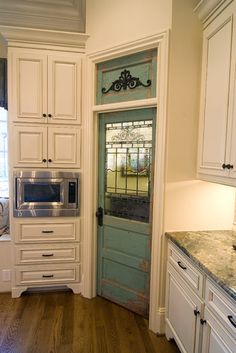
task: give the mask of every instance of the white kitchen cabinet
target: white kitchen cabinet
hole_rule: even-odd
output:
[[[202,273],[201,275],[197,269],[194,273],[193,266],[180,253],[174,246],[170,245],[168,250],[169,256],[167,275],[167,286],[166,290],[167,294],[166,301],[166,335],[168,339],[174,338],[182,353],[195,353],[199,352],[200,333],[201,331],[200,318],[203,312],[203,301],[197,294],[199,289],[194,284],[198,282],[202,283]],[[192,276],[193,273],[198,276]]]
[[[72,289],[76,293],[81,293],[81,267],[80,244],[81,237],[80,230],[80,218],[76,217],[66,217],[44,218],[19,218],[15,219],[12,225],[12,230],[14,245],[14,264],[13,269],[12,292],[12,297],[19,297],[21,293],[30,288],[39,287],[52,287],[62,285]]]
[[[203,273],[199,270],[198,266],[188,259],[185,254],[170,241],[168,243],[168,259],[166,289],[166,335],[167,339],[174,338],[179,348],[182,353],[235,353],[236,349],[236,313],[235,302],[228,295]]]
[[[236,343],[233,339],[225,329],[206,307],[205,311],[204,316],[205,321],[203,331],[202,353],[235,353]]]
[[[233,128],[236,133],[236,115],[234,110],[235,90],[235,61],[236,55],[235,51],[236,47],[235,38],[235,2],[233,2],[225,8],[225,3],[213,13],[212,17],[204,24],[205,28],[203,32],[202,82],[201,91],[200,123],[199,136],[198,175],[200,179],[232,185],[236,186],[236,134],[231,132]]]
[[[198,346],[199,342],[200,326],[200,314],[202,310],[202,302],[190,289],[177,273],[171,265],[169,265],[167,275],[168,297],[166,318],[166,322],[171,333],[170,333],[168,338],[174,338],[181,349],[185,353],[197,353],[199,348]]]
[[[9,49],[9,58],[11,70],[12,103],[11,107],[12,121],[19,122],[31,122],[55,124],[80,124],[81,78],[81,58],[80,54],[62,53],[58,52],[28,49],[14,49]]]
[[[12,159],[13,167],[32,167],[30,168],[38,167],[43,168],[47,167],[52,168],[80,168],[80,147],[81,143],[80,134],[80,128],[76,127],[60,127],[43,125],[35,125],[15,124],[13,129],[14,143],[12,147]]]

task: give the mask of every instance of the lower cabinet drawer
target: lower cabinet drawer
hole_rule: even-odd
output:
[[[33,267],[24,266],[15,268],[16,285],[33,285],[60,284],[74,282],[80,282],[80,264],[64,264],[62,265],[37,265]]]
[[[196,267],[192,265],[183,253],[183,256],[179,249],[177,249],[174,245],[169,242],[168,258],[170,262],[181,276],[187,283],[197,294],[201,296],[202,295],[203,287],[203,275]]]
[[[35,245],[36,246],[31,245],[27,246],[15,246],[15,262],[17,265],[24,264],[48,263],[63,262],[80,262],[80,245],[78,244],[54,245],[45,245],[41,246]]]
[[[212,282],[207,279],[206,283],[205,296],[205,302],[208,307],[213,313],[224,327],[230,332],[232,336],[236,339],[236,305],[225,293],[215,286]]]

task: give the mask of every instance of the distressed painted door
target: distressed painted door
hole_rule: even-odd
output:
[[[152,179],[153,139],[155,128],[155,116],[156,112],[154,108],[100,114],[99,123],[99,182],[98,213],[98,294],[135,312],[147,317],[149,305],[150,257],[150,235]]]

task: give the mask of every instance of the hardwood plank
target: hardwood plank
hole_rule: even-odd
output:
[[[170,343],[163,337],[158,337],[148,330],[148,322],[144,318],[100,297],[90,300],[83,298],[79,295],[75,295],[70,292],[58,292],[56,293],[26,294],[17,299],[12,299],[9,294],[0,294],[0,353],[135,353],[180,353],[177,347],[174,343]]]

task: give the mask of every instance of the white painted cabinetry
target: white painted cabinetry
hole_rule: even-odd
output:
[[[81,80],[81,55],[76,53],[62,53],[58,52],[29,49],[15,49],[9,50],[9,58],[12,69],[12,73],[11,77],[12,83],[12,93],[13,97],[12,106],[12,113],[13,121],[24,122],[37,122],[53,124],[76,124],[80,123]]]
[[[63,168],[80,168],[80,147],[81,143],[80,132],[80,127],[63,126],[46,126],[37,125],[37,126],[26,124],[14,124],[13,134],[14,144],[12,147],[12,161],[14,167],[18,167]]]
[[[15,244],[14,249],[14,273],[12,287],[12,296],[16,297],[20,296],[22,292],[29,288],[38,287],[49,287],[62,285],[71,288],[76,293],[80,293],[81,289],[81,266],[80,243],[81,236],[80,233],[80,220],[77,216],[73,218],[69,217],[65,218],[60,218],[20,219],[15,219],[12,226],[12,231],[14,235]]]
[[[82,39],[81,35],[58,32],[13,28],[6,27],[5,32],[8,44],[8,73],[9,111],[9,149],[10,177],[12,181],[15,171],[27,169],[34,170],[49,168],[57,170],[73,169],[77,170],[82,167],[80,162],[82,121],[81,116],[81,64],[84,53],[86,36]],[[70,288],[76,293],[80,293],[82,289],[81,258],[81,242],[80,217],[26,217],[18,218],[13,216],[13,208],[14,196],[13,183],[10,183],[10,226],[12,241],[13,262],[12,267],[12,296],[16,297],[29,288],[43,288],[66,287]]]
[[[169,241],[168,250],[167,284],[166,289],[166,333],[167,339],[174,338],[178,346],[182,353],[234,353],[236,348],[236,309],[235,302],[220,288],[216,285],[191,262],[173,243]],[[194,276],[189,276],[189,273],[194,273]]]
[[[166,303],[167,308],[166,317],[166,335],[168,339],[175,338],[176,342],[183,353],[195,353],[199,352],[200,332],[200,320],[203,310],[203,300],[198,294],[202,289],[202,274],[190,264],[188,260],[182,256],[174,246],[170,245],[169,248],[169,258],[167,274],[167,294],[168,292]]]
[[[234,1],[224,1],[222,6],[213,12],[213,15],[204,22],[203,41],[202,72],[201,100],[199,138],[198,175],[201,179],[236,186],[236,112],[234,107],[235,103],[235,90],[236,36],[235,17],[236,13]]]

